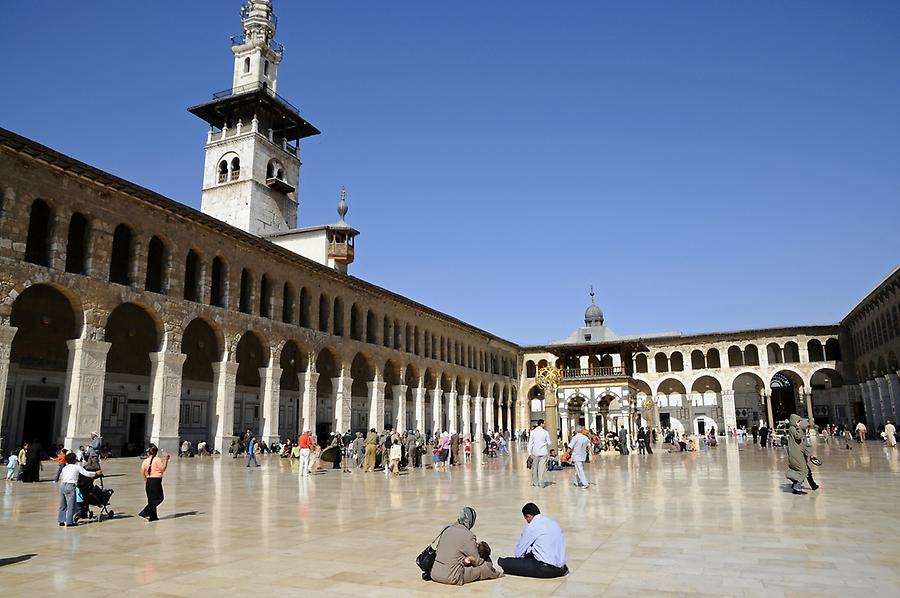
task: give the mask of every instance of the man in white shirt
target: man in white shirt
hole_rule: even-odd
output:
[[[864,423],[860,421],[855,428],[857,435],[857,442],[863,443],[866,441],[866,437],[867,429]]]
[[[590,442],[587,435],[589,430],[583,428],[580,432],[576,433],[572,440],[570,445],[571,455],[571,460],[575,469],[575,486],[587,489],[589,486],[584,470],[584,464],[587,458]]]
[[[75,491],[79,474],[92,478],[98,475],[102,475],[101,471],[91,471],[87,470],[81,465],[76,463],[76,458],[74,453],[70,452],[65,455],[65,465],[60,472],[59,479],[60,503],[58,515],[58,526],[72,527],[75,525],[73,521],[76,501],[76,495]]]
[[[539,508],[533,503],[527,503],[522,509],[522,513],[527,523],[516,547],[516,557],[498,558],[498,563],[506,575],[540,578],[556,578],[566,575],[568,571],[566,564],[567,557],[566,546],[561,528],[556,521],[540,513]]]
[[[528,452],[532,459],[532,485],[542,488],[544,487],[544,474],[546,469],[549,451],[550,438],[548,433],[544,428],[544,420],[539,420],[537,426],[532,432],[529,439],[528,448]]]

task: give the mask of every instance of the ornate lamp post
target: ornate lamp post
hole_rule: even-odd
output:
[[[550,439],[551,448],[557,449],[558,425],[558,415],[557,408],[558,404],[557,389],[562,380],[562,369],[546,366],[538,370],[535,380],[537,386],[543,390],[545,406],[545,417],[547,429]]]

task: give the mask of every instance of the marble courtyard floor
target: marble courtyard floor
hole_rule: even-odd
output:
[[[290,461],[264,456],[259,469],[246,469],[242,460],[218,457],[172,460],[165,482],[166,499],[160,509],[162,520],[151,524],[134,515],[144,505],[138,458],[104,461],[116,519],[69,529],[56,527],[57,488],[54,483],[27,484],[0,482],[0,538],[0,588],[5,596],[196,596],[243,592],[282,597],[297,595],[418,596],[437,595],[560,596],[633,595],[637,592],[684,595],[900,595],[900,507],[900,450],[888,450],[879,441],[844,452],[819,443],[821,491],[798,497],[784,491],[785,451],[728,443],[719,449],[690,454],[602,455],[587,467],[593,485],[588,492],[572,487],[572,469],[547,474],[554,484],[544,489],[532,488],[521,450],[483,466],[478,462],[443,473],[428,469],[387,480],[380,474],[329,472],[301,480]],[[570,575],[554,581],[507,577],[460,588],[422,582],[414,558],[465,504],[477,510],[476,534],[490,543],[495,557],[511,553],[523,523],[519,508],[531,500],[563,525],[568,545]],[[47,463],[43,475],[55,474],[55,466]]]

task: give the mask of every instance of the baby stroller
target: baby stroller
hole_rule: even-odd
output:
[[[498,453],[498,442],[492,439],[488,445],[488,458],[496,458]]]
[[[95,478],[80,475],[76,487],[76,511],[72,521],[77,523],[81,520],[94,520],[94,512],[89,508],[92,506],[99,507],[98,522],[114,518],[114,511],[108,508],[110,499],[114,491],[110,489],[104,489],[103,477]],[[95,479],[100,485],[95,485]]]

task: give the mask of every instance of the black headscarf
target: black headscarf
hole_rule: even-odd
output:
[[[471,530],[475,523],[476,519],[476,513],[474,509],[468,506],[463,508],[458,517],[458,523]]]

